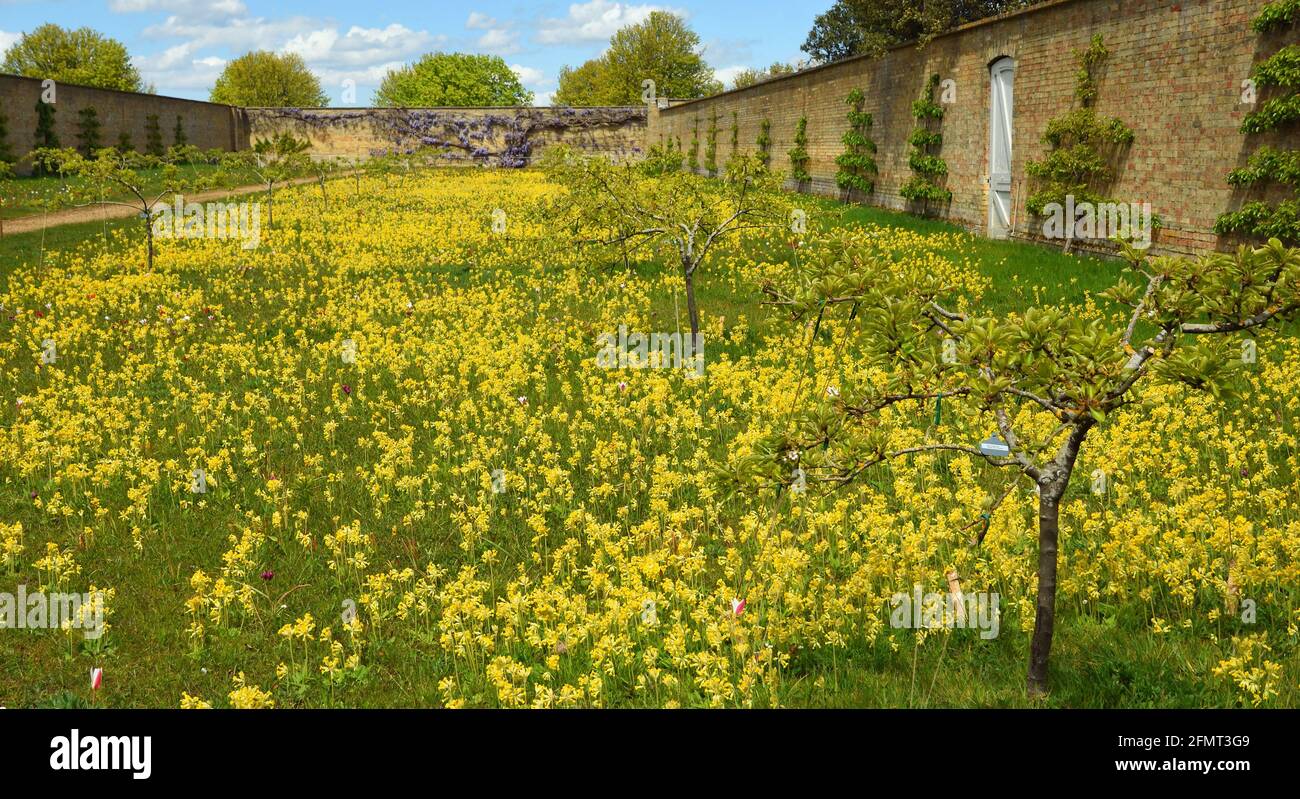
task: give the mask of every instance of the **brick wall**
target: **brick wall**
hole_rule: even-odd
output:
[[[1282,44],[1262,39],[1249,26],[1267,0],[1059,0],[1030,10],[965,26],[922,46],[897,47],[880,59],[856,58],[650,113],[648,146],[678,135],[689,152],[694,120],[699,118],[701,164],[711,115],[718,112],[718,163],[729,156],[731,113],[738,112],[741,150],[753,151],[762,119],[771,120],[773,167],[790,172],[788,156],[798,118],[807,115],[812,192],[836,195],[834,158],[843,151],[847,94],[856,86],[866,93],[865,111],[873,114],[879,173],[871,203],[901,209],[907,204],[897,191],[911,176],[907,138],[916,125],[910,109],[932,72],[956,82],[956,101],[946,107],[940,156],[947,162],[953,200],[939,214],[979,231],[986,231],[991,62],[1004,55],[1015,59],[1013,162],[1014,235],[1031,237],[1038,229],[1025,214],[1026,160],[1046,153],[1041,140],[1047,121],[1073,108],[1077,67],[1074,52],[1085,47],[1094,33],[1102,34],[1110,55],[1100,87],[1098,113],[1121,118],[1137,135],[1108,193],[1123,202],[1149,201],[1165,227],[1156,234],[1156,248],[1184,253],[1216,247],[1213,220],[1242,202],[1224,179],[1257,146],[1237,131],[1248,107],[1240,104],[1241,85],[1254,63]]]
[[[130,134],[134,148],[143,152],[147,135],[147,116],[157,114],[164,146],[173,144],[177,116],[181,117],[188,143],[203,149],[235,150],[247,146],[248,134],[242,110],[231,106],[144,94],[83,87],[69,84],[56,84],[53,104],[56,133],[63,147],[77,147],[79,111],[88,106],[95,108],[100,127],[101,146],[114,146],[123,130]],[[42,80],[8,75],[0,75],[0,112],[8,117],[8,142],[15,156],[20,158],[33,148],[37,118],[36,105],[42,94]]]
[[[408,151],[424,145],[441,151],[448,163],[482,163],[490,165],[521,166],[535,161],[550,145],[560,142],[584,151],[603,153],[619,160],[640,158],[645,141],[646,108],[506,108],[366,109],[247,109],[252,139],[288,132],[311,141],[313,157],[362,158],[385,151]]]

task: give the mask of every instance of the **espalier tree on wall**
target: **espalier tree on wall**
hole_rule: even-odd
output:
[[[874,189],[874,180],[877,173],[877,167],[874,157],[877,149],[875,142],[869,137],[874,122],[872,115],[862,110],[865,100],[863,92],[856,88],[850,92],[845,101],[850,107],[847,117],[849,126],[842,139],[845,149],[836,159],[837,168],[836,183],[844,191],[846,199],[852,199],[856,192],[858,196],[870,195]]]
[[[688,158],[688,165],[691,171],[697,171],[699,167],[700,138],[699,133],[699,118],[697,115],[694,119],[691,146]]]
[[[156,157],[162,157],[165,152],[158,115],[154,114],[146,115],[146,133],[145,154]]]
[[[934,94],[940,83],[940,75],[932,74],[922,94],[912,105],[913,116],[918,120],[918,126],[907,139],[912,148],[909,157],[909,166],[914,174],[900,190],[900,194],[910,201],[919,205],[921,213],[926,214],[930,211],[930,203],[944,203],[951,200],[953,193],[939,184],[948,172],[947,163],[935,153],[942,146],[942,134],[940,130],[945,111],[943,107],[934,101]]]
[[[88,106],[78,110],[78,132],[76,137],[78,142],[78,150],[85,158],[92,158],[102,145],[100,131],[101,127],[96,110],[93,106]]]
[[[0,109],[0,163],[11,163],[16,160],[13,153],[8,138],[8,117]]]
[[[35,107],[37,118],[33,145],[33,149],[50,148],[57,148],[61,145],[55,129],[55,110],[54,105],[38,100]],[[38,175],[47,174],[45,162],[41,161],[34,161],[34,172]]]
[[[718,116],[716,109],[712,112],[710,124],[707,134],[704,162],[704,167],[710,176],[715,176],[718,170],[717,163]]]
[[[807,148],[808,139],[807,134],[807,116],[801,116],[796,126],[794,137],[794,146],[788,153],[791,166],[791,177],[800,185],[811,179],[808,169],[810,158]]]
[[[756,139],[757,155],[760,162],[765,168],[770,168],[772,140],[771,137],[771,123],[769,119],[765,118],[760,122],[760,131]]]
[[[740,130],[738,118],[738,112],[733,110],[731,113],[730,142],[730,157],[734,158],[740,154],[739,139],[739,134]]]
[[[1300,242],[1300,150],[1292,148],[1280,149],[1266,145],[1258,148],[1249,158],[1246,166],[1232,171],[1227,181],[1241,191],[1266,191],[1272,187],[1290,192],[1292,196],[1275,204],[1259,199],[1248,202],[1238,210],[1221,215],[1215,223],[1215,232],[1221,235],[1234,234],[1256,238],[1277,238],[1290,243]],[[1262,90],[1274,95],[1243,119],[1241,131],[1248,135],[1256,135],[1294,133],[1300,126],[1300,44],[1290,43],[1253,68],[1251,93]],[[1267,6],[1253,22],[1253,28],[1261,34],[1270,35],[1285,31],[1294,32],[1300,23],[1300,0],[1281,0]]]
[[[1075,203],[1099,204],[1111,202],[1106,193],[1115,176],[1115,164],[1134,139],[1134,132],[1118,118],[1100,118],[1095,110],[1101,71],[1109,55],[1101,36],[1095,34],[1088,48],[1077,53],[1080,66],[1075,94],[1080,106],[1065,115],[1049,121],[1042,139],[1050,151],[1044,160],[1029,160],[1025,168],[1034,183],[1034,189],[1025,202],[1030,214],[1040,215],[1050,203],[1066,204],[1066,198],[1073,196]],[[1074,240],[1068,236],[1063,247],[1067,252],[1071,249]]]

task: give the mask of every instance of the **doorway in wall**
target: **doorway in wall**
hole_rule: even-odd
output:
[[[990,238],[1007,238],[1011,232],[1012,196],[1013,95],[1014,61],[1008,57],[996,59],[990,66],[991,80],[990,103],[989,171],[988,175],[989,197],[988,234]]]

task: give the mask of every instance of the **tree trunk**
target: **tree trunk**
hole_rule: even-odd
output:
[[[699,327],[699,323],[698,310],[695,296],[693,278],[693,270],[686,268],[684,273],[687,307],[691,330],[692,342],[698,345]]]
[[[1068,486],[1079,451],[1093,423],[1090,417],[1085,417],[1072,431],[1051,465],[1043,471],[1038,482],[1040,494],[1039,503],[1039,560],[1037,574],[1038,579],[1035,620],[1027,678],[1027,688],[1030,698],[1042,698],[1048,693],[1048,666],[1054,631],[1058,552],[1060,503]]]
[[[148,270],[152,272],[154,261],[154,240],[152,228],[152,217],[148,209],[145,212],[144,224],[146,231],[147,253],[147,262]]]
[[[1038,581],[1035,618],[1027,680],[1028,693],[1032,699],[1045,696],[1048,690],[1048,666],[1054,630],[1059,528],[1059,505],[1065,482],[1058,487],[1054,485],[1041,487],[1039,506],[1039,550],[1037,576]]]

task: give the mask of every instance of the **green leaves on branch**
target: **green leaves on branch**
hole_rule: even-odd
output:
[[[1132,271],[1100,296],[1129,309],[1122,315],[1083,315],[1067,307],[1036,307],[1000,318],[953,312],[953,287],[942,285],[930,260],[899,257],[866,231],[841,232],[806,247],[799,272],[789,277],[790,286],[764,285],[771,304],[788,309],[795,320],[817,320],[818,326],[852,338],[850,348],[864,356],[859,372],[844,373],[844,363],[828,363],[841,390],[829,400],[820,396],[794,427],[742,456],[740,470],[774,479],[787,476],[786,453],[802,448],[801,461],[824,470],[818,477],[832,482],[850,480],[875,460],[933,449],[978,455],[971,438],[986,433],[966,428],[974,420],[992,421],[1012,447],[1012,456],[996,465],[1015,464],[1028,473],[1046,466],[1035,460],[1041,453],[1067,446],[1056,435],[1072,429],[1076,448],[1090,427],[1106,422],[1117,409],[1136,401],[1135,390],[1143,378],[1179,383],[1221,397],[1230,394],[1243,362],[1241,337],[1300,315],[1300,248],[1288,248],[1276,239],[1264,246],[1194,258],[1164,257],[1149,259],[1145,252],[1124,247]],[[843,450],[840,443],[858,435],[876,437],[885,425],[878,412],[896,404],[927,415],[938,400],[946,409],[921,440],[889,451],[857,442]],[[931,437],[944,433],[959,436],[948,443]],[[826,453],[811,461],[809,446]],[[1049,416],[1041,423],[1026,421],[1037,415]],[[837,314],[836,325],[823,324]]]
[[[1265,7],[1252,23],[1253,29],[1260,33],[1269,33],[1296,24],[1300,21],[1300,0],[1275,0]]]

